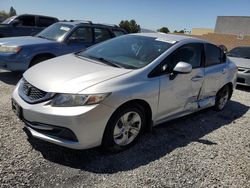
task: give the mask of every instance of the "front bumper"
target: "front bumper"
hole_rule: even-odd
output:
[[[247,71],[238,71],[237,78],[237,84],[241,85],[250,86],[250,73],[247,73]]]
[[[29,65],[27,58],[26,58],[22,55],[19,52],[18,54],[14,53],[1,53],[0,51],[0,69],[8,70],[13,71],[24,71],[28,69]]]
[[[34,137],[56,144],[66,147],[74,149],[85,149],[95,147],[101,145],[104,132],[106,125],[108,121],[115,109],[108,106],[102,104],[85,106],[77,107],[53,107],[50,105],[48,105],[48,101],[35,104],[31,104],[27,103],[19,96],[17,86],[13,93],[13,99],[21,106],[23,119],[26,124],[27,129],[29,130]],[[48,130],[50,127],[54,127],[63,128],[68,130],[74,134],[76,139],[68,139],[49,132]],[[47,132],[43,131],[47,129]]]

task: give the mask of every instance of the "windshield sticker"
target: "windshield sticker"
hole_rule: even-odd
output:
[[[172,44],[175,44],[177,41],[172,40],[174,41],[170,40],[169,40],[162,38],[157,38],[154,40],[164,42]]]
[[[66,32],[70,30],[70,28],[63,26],[62,27],[61,25],[60,30],[66,31]]]

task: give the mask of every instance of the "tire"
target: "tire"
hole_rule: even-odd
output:
[[[42,56],[40,57],[34,58],[31,62],[29,66],[29,68],[41,62],[52,58],[53,57],[46,56]]]
[[[214,109],[217,111],[222,111],[226,105],[228,101],[230,98],[230,90],[229,86],[225,85],[224,87],[219,90],[216,96],[216,99]]]
[[[102,143],[102,147],[105,151],[114,152],[118,152],[126,149],[130,147],[136,143],[138,139],[141,135],[144,129],[146,124],[146,120],[145,113],[142,107],[141,106],[136,104],[137,105],[131,105],[125,106],[120,109],[119,109],[112,115],[107,124],[104,134]]]

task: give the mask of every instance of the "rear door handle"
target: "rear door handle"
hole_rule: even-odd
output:
[[[204,78],[201,76],[194,76],[196,77],[192,77],[191,80],[195,82],[198,81],[202,80]]]

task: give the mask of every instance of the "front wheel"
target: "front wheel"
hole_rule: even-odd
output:
[[[219,90],[216,96],[215,109],[216,111],[220,111],[223,110],[227,103],[230,97],[230,90],[228,86],[227,85],[225,86]]]
[[[104,149],[110,151],[114,152],[123,150],[128,148],[134,144],[137,141],[143,130],[145,125],[145,115],[144,111],[142,107],[138,105],[135,105],[131,106],[126,106],[120,109],[114,113],[108,122],[104,135],[103,139],[103,143],[102,145]]]
[[[49,59],[53,57],[45,56],[40,56],[42,57],[37,57],[32,60],[29,66],[29,68],[41,62]]]

